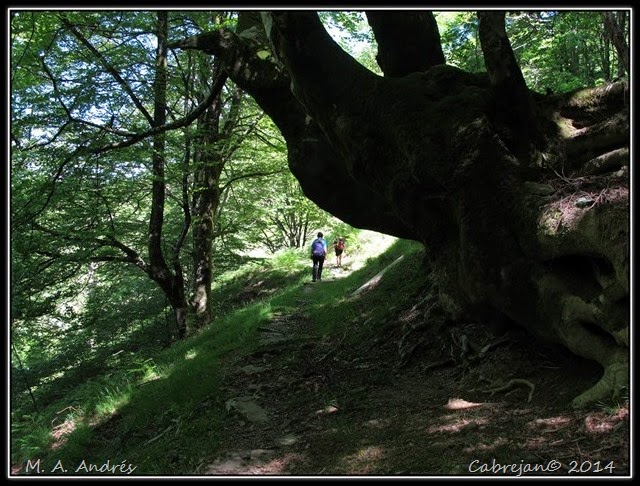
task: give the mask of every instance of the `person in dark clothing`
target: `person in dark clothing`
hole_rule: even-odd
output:
[[[344,237],[340,237],[333,241],[333,244],[336,257],[336,265],[337,267],[341,267],[342,257],[342,255],[345,249],[345,239]]]
[[[323,266],[327,251],[327,242],[323,237],[323,233],[319,232],[316,239],[312,242],[311,247],[311,257],[313,261],[312,278],[312,282],[320,281],[322,273]]]

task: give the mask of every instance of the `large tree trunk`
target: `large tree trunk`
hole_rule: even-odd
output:
[[[504,32],[503,13],[483,13],[480,17],[480,35],[488,74],[470,74],[453,67],[428,61],[423,70],[400,76],[377,77],[348,56],[327,34],[315,13],[278,11],[263,14],[264,25],[277,59],[258,60],[253,54],[258,47],[229,32],[216,32],[178,42],[175,47],[201,49],[225,58],[231,77],[254,97],[280,128],[288,144],[290,166],[307,195],[320,206],[353,225],[423,242],[428,252],[431,271],[438,285],[440,307],[453,317],[488,310],[602,365],[605,373],[599,383],[573,401],[578,407],[604,398],[628,384],[629,280],[629,211],[628,174],[620,167],[628,165],[629,123],[628,87],[624,83],[552,97],[539,96],[527,89]],[[415,28],[416,18],[405,29],[397,17],[383,28],[384,18],[376,18],[376,29],[396,45],[379,47],[393,73],[402,73],[403,60],[388,58],[399,50],[396,43]]]

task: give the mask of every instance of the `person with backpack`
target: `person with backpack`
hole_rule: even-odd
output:
[[[344,237],[340,237],[333,241],[333,244],[336,257],[336,265],[337,267],[341,267],[342,254],[343,254],[345,247],[345,239]]]
[[[323,233],[319,232],[316,239],[312,242],[311,247],[311,257],[313,261],[312,280],[313,282],[320,281],[324,262],[326,256],[327,250],[327,242],[323,237]]]

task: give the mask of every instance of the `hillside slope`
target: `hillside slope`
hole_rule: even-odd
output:
[[[598,366],[536,342],[521,331],[497,325],[489,328],[471,320],[434,329],[423,319],[430,302],[428,278],[423,273],[421,246],[364,231],[357,241],[351,241],[340,269],[329,256],[322,282],[310,283],[310,260],[284,259],[279,266],[258,266],[235,277],[226,296],[235,302],[226,318],[183,343],[179,343],[147,365],[145,374],[122,393],[113,392],[112,409],[107,413],[69,416],[55,430],[49,450],[30,459],[42,458],[42,474],[49,474],[60,460],[64,466],[52,474],[82,475],[93,474],[184,476],[231,475],[369,476],[374,475],[468,476],[487,475],[574,475],[582,473],[603,476],[629,475],[629,407],[624,399],[578,413],[569,408],[570,399],[599,378]],[[24,457],[14,456],[14,474],[36,473]],[[91,463],[103,471],[87,471]],[[60,410],[68,401],[55,404]]]

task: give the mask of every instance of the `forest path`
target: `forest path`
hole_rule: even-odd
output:
[[[336,411],[330,407],[313,411],[307,407],[313,402],[305,399],[305,406],[291,407],[292,396],[317,395],[322,382],[322,368],[314,368],[331,354],[330,348],[322,357],[316,356],[303,363],[295,359],[295,355],[305,350],[312,351],[331,347],[332,343],[312,335],[311,323],[304,316],[304,308],[311,298],[317,285],[350,275],[354,269],[345,257],[340,267],[328,258],[323,271],[323,281],[315,283],[307,282],[302,288],[298,307],[287,313],[274,313],[269,323],[259,328],[258,349],[236,362],[225,376],[225,392],[230,398],[226,400],[226,408],[235,418],[226,431],[233,446],[225,450],[199,474],[226,475],[274,475],[286,474],[287,465],[294,460],[299,461],[305,456],[298,451],[309,448],[309,444],[305,440],[305,433],[311,430],[318,430],[318,416]]]
[[[227,367],[222,391],[229,416],[221,441],[227,446],[200,465],[193,474],[235,476],[252,475],[349,476],[479,476],[554,475],[567,476],[585,474],[604,476],[629,474],[629,426],[628,407],[575,412],[566,406],[585,386],[584,376],[594,375],[590,364],[559,352],[540,351],[540,346],[518,333],[508,334],[480,360],[470,363],[443,362],[434,343],[424,342],[418,362],[402,363],[398,351],[398,335],[383,332],[355,346],[345,343],[345,337],[318,337],[305,313],[317,287],[349,273],[348,265],[340,269],[328,265],[323,282],[304,284],[297,307],[273,314],[270,322],[260,327],[257,349]],[[452,335],[465,336],[472,342],[484,346],[492,341],[485,328],[470,323],[447,329]]]

